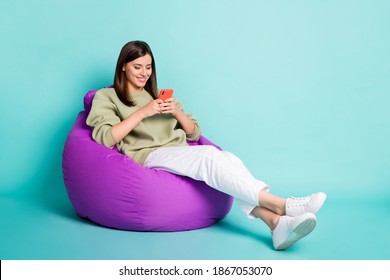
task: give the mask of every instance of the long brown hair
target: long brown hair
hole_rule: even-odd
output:
[[[148,44],[142,41],[131,41],[124,45],[119,55],[116,67],[115,75],[114,80],[114,86],[116,93],[118,97],[125,105],[130,106],[134,106],[136,105],[134,101],[131,97],[128,91],[127,84],[126,75],[123,69],[125,64],[145,55],[149,54],[152,59],[152,73],[145,85],[144,89],[151,95],[153,99],[156,99],[158,95],[157,85],[156,70],[154,58],[151,49]]]

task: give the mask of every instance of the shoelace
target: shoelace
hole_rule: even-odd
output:
[[[304,206],[308,204],[310,198],[308,197],[299,198],[295,197],[289,197],[289,202],[287,206],[289,208],[296,207],[300,207]]]

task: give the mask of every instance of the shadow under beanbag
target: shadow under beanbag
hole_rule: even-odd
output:
[[[84,97],[84,110],[80,112],[69,134],[64,147],[62,162],[63,175],[66,188],[71,202],[78,215],[103,226],[125,230],[144,231],[177,231],[197,229],[211,226],[226,215],[232,207],[233,198],[208,186],[204,182],[158,170],[148,169],[137,163],[127,156],[122,154],[115,148],[111,149],[95,142],[91,137],[92,131],[85,122],[91,107],[96,90],[91,90]],[[198,141],[189,143],[191,145],[215,145],[202,136]]]

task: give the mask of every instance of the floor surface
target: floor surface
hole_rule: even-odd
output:
[[[270,230],[260,221],[247,219],[236,204],[225,218],[213,226],[199,230],[169,233],[153,232],[130,232],[101,227],[78,217],[75,213],[65,194],[52,201],[48,198],[42,200],[29,198],[28,196],[0,196],[0,259],[7,260],[33,259],[44,260],[68,259],[115,260],[144,260],[149,259],[164,260],[210,260],[214,259],[227,260],[259,259],[278,260],[370,260],[390,259],[390,242],[388,238],[390,231],[389,215],[390,206],[387,200],[365,201],[338,201],[329,196],[324,206],[317,215],[318,221],[317,226],[312,233],[286,251],[273,251]]]

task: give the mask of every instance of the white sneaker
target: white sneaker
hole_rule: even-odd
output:
[[[297,217],[281,216],[278,223],[276,227],[272,232],[273,245],[276,250],[282,250],[287,248],[293,245],[299,240],[309,234],[315,228],[316,224],[316,218],[314,214],[310,213],[306,213]]]
[[[287,217],[288,216],[295,217],[301,215],[305,213],[311,213],[315,214],[322,206],[327,197],[325,193],[321,192],[319,192],[306,197],[300,198],[291,197],[287,198],[285,208]]]

